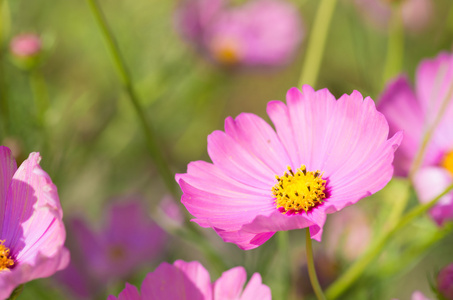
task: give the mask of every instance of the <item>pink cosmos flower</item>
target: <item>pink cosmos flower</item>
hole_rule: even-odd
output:
[[[28,57],[36,55],[40,52],[42,47],[41,40],[38,35],[32,34],[23,34],[17,36],[13,38],[10,44],[10,51],[15,55],[21,57]]]
[[[390,132],[405,130],[405,138],[395,157],[395,171],[397,175],[407,176],[410,168],[422,143],[425,133],[428,129],[437,124],[426,149],[420,169],[414,176],[413,181],[420,201],[427,202],[439,195],[449,185],[453,182],[453,122],[453,55],[446,53],[441,53],[436,58],[424,60],[418,67],[416,76],[415,91],[413,91],[408,80],[405,76],[400,76],[388,84],[381,98],[379,109],[389,119]],[[453,193],[449,193],[439,200],[438,204],[429,212],[437,224],[441,225],[447,220],[453,220]]]
[[[242,267],[235,267],[223,273],[219,279],[212,283],[208,271],[197,261],[191,262],[187,262],[180,260],[176,260],[173,265],[163,262],[155,271],[148,274],[144,280],[141,287],[141,296],[136,287],[126,283],[126,288],[119,294],[118,298],[112,295],[108,296],[108,300],[137,300],[160,299],[177,300],[181,299],[202,300],[253,300],[257,299],[264,300],[271,299],[271,292],[270,288],[262,283],[261,276],[257,273],[253,274],[248,284],[244,287],[247,277],[246,270]]]
[[[445,298],[446,299],[453,299],[453,264],[450,264],[439,272],[437,279],[437,286],[438,290]]]
[[[162,252],[165,241],[165,235],[162,229],[155,224],[148,215],[141,201],[134,199],[128,199],[128,201],[114,204],[108,208],[106,223],[100,231],[94,231],[83,221],[79,219],[72,219],[70,228],[73,235],[75,244],[72,248],[73,258],[73,263],[70,268],[59,273],[57,279],[68,287],[80,297],[92,296],[99,292],[99,288],[115,280],[122,279],[130,275],[140,267],[149,262]]]
[[[31,153],[18,169],[8,147],[0,146],[0,202],[2,210],[0,212],[0,299],[6,299],[17,286],[34,279],[47,277],[66,267],[69,261],[69,252],[63,247],[66,235],[62,217],[62,212],[57,191],[48,174],[42,170],[39,164],[41,158],[39,153]]]
[[[305,84],[300,92],[296,87],[287,92],[287,104],[277,101],[270,101],[267,111],[277,131],[256,115],[244,113],[234,119],[230,117],[225,120],[225,131],[214,131],[208,138],[208,153],[213,162],[196,161],[189,164],[187,173],[175,175],[183,193],[182,202],[200,226],[213,228],[224,241],[234,243],[243,249],[252,249],[264,243],[277,231],[309,227],[312,239],[321,240],[326,215],[338,211],[383,188],[392,177],[394,152],[402,140],[401,131],[388,140],[388,125],[384,116],[376,110],[373,100],[368,97],[364,99],[356,90],[350,95],[344,95],[338,100],[326,89],[315,91]]]
[[[226,8],[222,1],[212,1],[195,0],[186,1],[186,5],[179,10],[177,16],[178,31],[187,39],[193,42],[207,56],[214,61],[226,65],[273,66],[285,64],[292,58],[303,37],[301,20],[296,8],[288,2],[272,0],[256,0],[240,6]]]

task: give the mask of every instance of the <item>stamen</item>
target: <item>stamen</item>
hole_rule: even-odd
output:
[[[441,166],[447,170],[447,172],[448,170],[453,177],[453,151],[449,151],[444,157],[441,163]]]
[[[12,268],[14,265],[14,260],[11,258],[10,253],[10,249],[7,247],[3,245],[5,241],[6,240],[0,240],[0,271],[6,270]]]
[[[218,38],[213,40],[211,47],[214,58],[221,63],[227,65],[234,65],[240,62],[240,52],[239,43],[234,39],[228,38],[230,39],[224,38]]]
[[[307,171],[305,165],[303,165],[294,172],[288,165],[288,170],[281,176],[276,175],[277,183],[272,189],[272,190],[277,208],[283,213],[300,213],[303,211],[307,212],[317,205],[323,202],[322,200],[326,198],[325,189],[326,180],[322,180],[322,173],[318,170],[314,172],[310,171]]]

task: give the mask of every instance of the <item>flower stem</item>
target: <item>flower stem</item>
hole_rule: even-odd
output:
[[[10,130],[10,119],[8,98],[6,89],[7,85],[6,80],[7,76],[5,75],[4,60],[6,50],[3,46],[4,42],[9,30],[10,24],[10,16],[8,4],[6,0],[0,0],[0,114],[1,122],[3,123],[0,129],[0,133],[4,137],[8,135]]]
[[[402,67],[404,47],[404,35],[402,19],[400,6],[399,2],[392,5],[392,15],[389,26],[387,52],[383,75],[383,84],[385,85],[388,80],[396,75],[401,71]]]
[[[5,81],[4,67],[2,58],[3,54],[3,52],[1,48],[0,50],[0,117],[2,120],[2,127],[0,133],[1,134],[2,133],[4,137],[8,135],[10,130],[10,112],[8,99],[6,87],[7,85]]]
[[[308,272],[311,284],[314,291],[318,300],[324,300],[326,299],[324,295],[321,287],[318,280],[314,264],[312,246],[309,228],[307,228],[306,231],[306,248],[307,260]]]
[[[88,4],[92,14],[101,33],[107,48],[110,54],[121,82],[133,106],[145,135],[150,155],[158,171],[165,183],[168,189],[175,198],[179,198],[179,194],[173,174],[170,169],[168,164],[165,159],[154,131],[147,120],[144,112],[132,83],[131,77],[128,71],[124,60],[121,54],[118,46],[107,24],[107,22],[96,0],[86,0]]]
[[[419,205],[410,211],[391,228],[379,236],[375,241],[361,257],[327,289],[326,294],[327,298],[331,300],[338,298],[342,294],[357,280],[367,267],[382,251],[387,243],[393,235],[408,224],[414,219],[424,213],[435,205],[437,201],[453,189],[453,184],[445,189],[442,193],[428,203],[422,204]]]
[[[34,69],[36,70],[29,70],[28,74],[30,85],[35,99],[35,103],[37,111],[37,121],[39,125],[45,128],[45,114],[49,106],[49,100],[48,98],[46,84],[42,76],[39,71],[40,70]]]
[[[22,285],[17,286],[13,291],[10,296],[7,300],[13,300],[17,299],[18,296],[22,293],[24,286],[24,284],[20,284]]]
[[[337,2],[337,0],[321,0],[316,14],[311,33],[309,38],[307,50],[299,82],[299,86],[307,84],[313,87],[316,85],[319,70],[322,59],[329,28],[334,10]]]
[[[282,282],[282,292],[279,299],[287,299],[291,281],[291,275],[288,257],[290,256],[289,247],[289,231],[281,231],[277,233],[277,243],[280,260],[279,267],[280,265],[281,271],[280,278]]]

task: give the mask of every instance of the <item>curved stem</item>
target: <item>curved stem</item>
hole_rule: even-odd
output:
[[[367,252],[363,255],[327,289],[326,294],[327,298],[332,300],[337,298],[342,294],[357,280],[367,267],[382,251],[387,243],[393,235],[408,224],[414,219],[427,211],[435,205],[437,201],[453,189],[453,184],[445,189],[442,193],[428,203],[419,205],[406,214],[403,218],[390,229],[379,236],[377,238],[373,244],[368,248]]]
[[[321,287],[318,280],[314,264],[312,246],[309,228],[306,228],[306,246],[307,262],[308,272],[311,284],[314,291],[318,300],[324,300],[326,299],[324,295]]]
[[[22,292],[24,287],[24,284],[20,284],[22,285],[17,286],[13,291],[10,296],[7,300],[13,300],[17,299]]]
[[[313,87],[316,85],[317,78],[325,47],[325,43],[328,35],[328,32],[332,17],[337,1],[338,0],[321,0],[316,15],[312,30],[309,38],[307,50],[304,61],[304,63],[299,81],[299,88],[304,84],[307,84]]]
[[[132,83],[131,77],[128,71],[124,60],[111,32],[96,0],[86,0],[104,40],[122,84],[130,99],[145,135],[150,155],[159,173],[163,179],[168,189],[175,198],[179,198],[179,193],[174,179],[174,175],[171,171],[165,159],[154,131],[147,119],[144,112]]]

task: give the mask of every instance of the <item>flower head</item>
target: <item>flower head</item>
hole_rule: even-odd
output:
[[[426,134],[431,132],[421,163],[421,167],[414,175],[413,179],[415,188],[421,202],[428,202],[445,190],[447,186],[453,183],[453,126],[453,54],[441,53],[436,58],[424,60],[419,66],[417,70],[415,88],[414,92],[405,76],[400,76],[388,84],[381,98],[379,109],[388,118],[391,132],[405,130],[405,138],[395,157],[395,171],[397,175],[407,176],[420,148],[425,141]],[[449,193],[442,198],[430,212],[435,221],[440,225],[446,221],[453,219],[453,193]]]
[[[62,217],[62,212],[56,188],[47,173],[41,169],[39,163],[41,159],[39,153],[31,153],[18,169],[8,147],[0,146],[0,201],[2,209],[0,213],[0,299],[7,299],[16,286],[32,280],[49,276],[66,267],[69,261],[69,252],[63,247],[66,235]]]
[[[247,277],[246,270],[242,267],[236,267],[225,272],[212,284],[207,270],[198,262],[187,262],[180,260],[176,260],[173,265],[163,262],[155,271],[148,274],[144,280],[141,287],[141,296],[136,287],[126,283],[126,288],[119,294],[118,298],[112,295],[108,297],[108,300],[127,300],[154,299],[180,299],[203,300],[221,300],[230,299],[245,300],[260,299],[264,300],[271,299],[271,292],[269,288],[261,282],[261,276],[257,273],[253,274],[248,284],[244,287]]]
[[[97,292],[92,286],[92,282],[96,282],[98,287],[116,280],[124,278],[160,254],[163,248],[165,240],[165,235],[162,229],[156,225],[146,213],[142,203],[136,199],[128,199],[128,201],[113,204],[107,209],[107,221],[101,231],[93,231],[82,219],[72,219],[70,228],[74,238],[75,245],[72,249],[74,265],[58,274],[58,279],[70,288],[81,297],[89,293],[93,294]],[[78,280],[84,278],[90,280]]]
[[[445,298],[446,299],[453,299],[453,264],[450,264],[439,272],[437,279],[437,286],[438,290]]]
[[[225,131],[215,131],[208,138],[208,151],[213,163],[198,161],[190,163],[186,174],[177,174],[176,178],[183,192],[182,202],[200,226],[213,228],[224,241],[234,243],[243,249],[252,249],[264,243],[277,231],[309,227],[312,238],[320,241],[327,214],[336,212],[383,188],[392,177],[394,152],[400,143],[403,135],[399,132],[388,140],[388,124],[383,115],[376,110],[374,103],[369,97],[364,99],[356,90],[350,95],[343,95],[338,101],[327,89],[316,91],[305,85],[300,92],[297,88],[290,89],[287,95],[287,104],[277,101],[269,102],[267,111],[277,131],[256,115],[243,113],[235,119],[227,118],[225,122]]]
[[[214,1],[193,0],[186,1],[177,14],[177,21],[178,29],[185,38],[193,43],[213,61],[225,65],[272,66],[287,63],[293,55],[303,36],[301,20],[296,8],[289,3],[273,0],[256,0],[237,7],[225,7],[224,3],[218,0]]]

